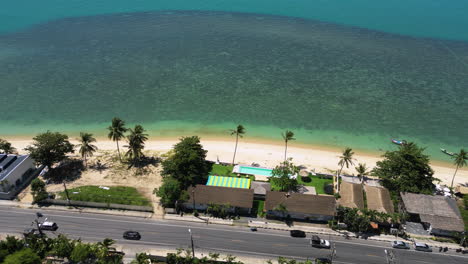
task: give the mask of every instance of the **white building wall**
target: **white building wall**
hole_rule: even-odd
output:
[[[20,163],[16,165],[17,166],[13,165],[11,166],[15,166],[13,169],[4,180],[4,184],[0,186],[0,190],[3,192],[7,192],[10,188],[10,186],[16,186],[16,183],[19,179],[21,182],[23,181],[22,176],[30,169],[34,169],[35,167],[33,159],[29,156],[28,155],[26,159],[25,159]]]

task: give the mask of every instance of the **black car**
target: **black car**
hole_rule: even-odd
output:
[[[140,240],[141,238],[141,236],[139,232],[133,231],[125,231],[123,235],[124,240],[125,239],[132,240]]]
[[[304,231],[298,230],[291,230],[290,233],[291,236],[294,237],[300,237],[304,238],[306,237],[306,233]]]

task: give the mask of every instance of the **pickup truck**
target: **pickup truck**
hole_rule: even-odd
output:
[[[318,236],[314,235],[313,235],[310,240],[310,243],[312,247],[323,248],[327,248],[327,249],[331,247],[331,245],[329,241],[328,240],[320,239]]]

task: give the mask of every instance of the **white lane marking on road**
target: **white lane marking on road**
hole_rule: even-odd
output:
[[[196,226],[180,225],[161,223],[154,222],[150,223],[144,222],[136,222],[143,225],[171,226],[169,227],[181,227],[185,228],[189,227],[193,229],[211,230],[228,232],[252,234],[252,232],[239,230],[232,230],[217,228],[213,228]],[[79,219],[92,220],[118,222],[135,224],[136,221],[123,220],[111,219],[107,219],[91,217],[73,216],[60,215],[52,214],[47,214],[47,216],[61,217],[66,218]],[[343,244],[351,244],[353,245],[373,247],[386,249],[390,249],[390,247],[375,245],[346,241],[336,240],[335,243],[338,244],[342,243]],[[7,210],[0,210],[0,212],[6,212],[11,215],[12,213],[34,215],[36,212],[22,212]],[[286,235],[276,234],[262,233],[260,232],[255,235],[271,236],[282,237],[291,237]],[[433,252],[432,254],[435,254],[443,256],[449,256],[461,258],[468,258],[468,256],[448,255],[446,254]],[[424,254],[424,252],[414,251],[410,251]]]
[[[127,220],[107,219],[91,217],[71,216],[52,214],[47,213],[47,217],[48,216],[77,219],[94,220],[110,222],[130,223],[133,224],[137,223],[144,225],[151,225],[164,226],[177,227],[197,229],[228,232],[252,234],[252,231],[232,230],[225,229],[219,228],[215,228],[203,227],[195,225],[194,226],[184,225],[180,225],[163,223],[151,222],[152,223],[146,222],[140,222]],[[256,235],[272,236],[287,237],[291,237],[286,235],[276,234],[257,232]],[[0,212],[7,212],[10,214],[14,213],[19,214],[23,214],[34,215],[34,212],[24,212],[12,211],[0,210]]]

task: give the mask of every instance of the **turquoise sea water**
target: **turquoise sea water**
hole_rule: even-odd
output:
[[[3,0],[0,9],[0,103],[5,108],[0,117],[0,136],[29,135],[49,129],[73,133],[84,130],[102,135],[110,117],[121,116],[132,124],[141,123],[156,136],[200,134],[205,135],[227,135],[227,129],[241,122],[248,128],[248,136],[279,140],[281,131],[287,128],[296,131],[298,142],[342,147],[346,146],[375,151],[390,148],[389,138],[402,138],[422,143],[435,158],[447,160],[437,149],[442,146],[452,151],[467,146],[468,122],[468,100],[466,94],[468,83],[468,3],[462,0],[443,1],[433,0],[381,1],[300,0],[290,1],[268,0],[141,1],[105,0],[81,0],[9,1]],[[178,10],[197,10],[201,12],[187,12]]]

